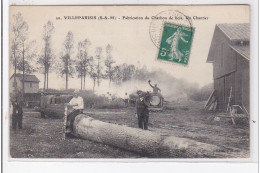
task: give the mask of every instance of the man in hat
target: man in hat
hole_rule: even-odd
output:
[[[137,97],[136,104],[137,111],[138,123],[138,127],[145,130],[148,130],[149,113],[148,107],[145,103],[145,101],[146,93],[141,91],[137,91],[138,99]]]
[[[84,105],[84,103],[83,98],[78,95],[78,91],[74,91],[73,97],[67,105],[71,106],[72,107],[72,111],[67,117],[67,123],[66,128],[71,130],[70,131],[74,130],[73,129],[73,124],[76,116],[82,113],[83,113]]]
[[[16,131],[17,125],[19,129],[22,129],[22,121],[23,117],[22,102],[20,98],[16,95],[13,100],[12,103],[12,129]]]
[[[43,108],[45,103],[44,104],[44,99],[43,101],[45,94],[46,96],[45,92],[41,92],[40,106],[40,110],[41,118],[45,118],[44,119],[46,118],[44,111],[41,109]]]

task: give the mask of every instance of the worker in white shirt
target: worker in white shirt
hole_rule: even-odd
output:
[[[73,97],[69,103],[66,105],[72,106],[72,110],[73,109],[71,113],[67,116],[67,128],[70,128],[70,131],[73,132],[73,124],[76,116],[82,113],[83,113],[84,106],[84,102],[82,97],[79,96],[77,91],[75,91]]]
[[[126,92],[124,97],[125,107],[128,107],[129,99],[129,97]]]

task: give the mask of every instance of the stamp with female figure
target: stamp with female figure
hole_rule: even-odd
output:
[[[157,59],[160,60],[177,63],[179,64],[186,65],[188,64],[190,55],[193,36],[194,34],[195,28],[169,23],[164,23],[162,34],[160,47]]]

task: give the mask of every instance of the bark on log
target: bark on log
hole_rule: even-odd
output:
[[[79,114],[75,119],[73,126],[73,131],[75,136],[101,143],[110,145],[131,151],[138,153],[144,156],[166,158],[172,157],[175,158],[208,158],[219,157],[220,148],[217,146],[209,144],[199,142],[189,139],[171,136],[161,136],[160,134],[153,132],[135,128],[103,122],[92,118],[84,114]]]

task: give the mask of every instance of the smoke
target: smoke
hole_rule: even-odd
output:
[[[99,95],[103,95],[107,96],[108,94],[112,94],[112,95],[117,97],[124,98],[125,97],[125,93],[127,93],[128,96],[133,93],[136,93],[137,90],[150,91],[152,91],[152,89],[148,84],[148,82],[146,82],[135,80],[132,80],[124,82],[122,84],[118,85],[112,83],[110,87],[107,82],[103,81],[102,83],[102,87],[101,85],[100,87],[95,89],[95,93]]]
[[[110,87],[108,81],[102,81],[102,85],[98,88],[96,88],[95,93],[99,95],[103,95],[108,96],[107,92],[108,93],[116,97],[125,98],[125,94],[126,92],[128,97],[131,94],[136,93],[137,90],[148,91],[152,92],[152,88],[149,85],[148,80],[151,80],[151,85],[157,84],[157,86],[161,89],[161,93],[165,99],[165,100],[169,101],[173,101],[181,99],[187,99],[193,96],[194,95],[198,96],[198,93],[203,92],[197,83],[190,83],[183,79],[176,78],[166,72],[159,70],[152,70],[154,71],[149,71],[145,72],[145,74],[141,79],[137,77],[135,77],[131,80],[125,81],[127,82],[123,82],[119,85],[115,85],[113,82]],[[211,91],[211,87],[208,87],[208,89],[206,95]]]
[[[150,87],[148,82],[150,79],[152,85],[158,84],[156,85],[161,89],[161,93],[163,97],[164,97],[166,101],[175,101],[180,102],[188,100],[200,101],[207,100],[209,96],[213,89],[213,84],[211,83],[200,88],[198,84],[196,83],[187,82],[185,79],[176,78],[164,71],[160,70],[151,70],[149,71],[144,69],[140,70],[138,74],[133,75],[131,79],[121,83],[120,85],[116,85],[113,81],[109,86],[109,81],[104,79],[103,78],[99,87],[98,87],[96,83],[95,91],[95,95],[96,94],[100,96],[110,97],[110,95],[114,97],[121,98],[126,98],[125,92],[128,98],[130,94],[136,94],[136,90],[148,91],[152,92],[153,89]],[[77,78],[70,78],[70,85],[77,86],[72,89],[80,89],[80,80]],[[92,91],[93,87],[93,81],[88,76],[86,79],[86,90]],[[61,82],[56,82],[51,83],[56,83],[59,88],[56,90],[61,90],[60,87],[65,85]]]

